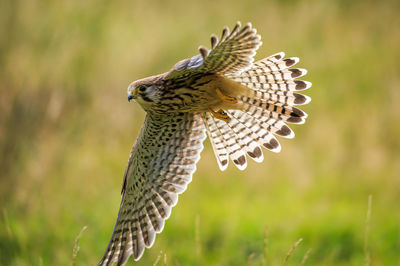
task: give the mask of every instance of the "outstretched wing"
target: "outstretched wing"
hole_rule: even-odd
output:
[[[177,79],[186,78],[201,73],[212,73],[229,74],[244,70],[251,66],[256,51],[262,43],[260,35],[257,35],[256,29],[252,28],[252,24],[248,23],[242,28],[240,22],[237,22],[231,33],[228,27],[224,27],[220,40],[214,35],[211,36],[211,50],[207,50],[206,48],[201,46],[199,49],[200,54],[190,58],[181,61],[176,64],[171,71],[167,74],[166,79]]]
[[[116,224],[108,247],[99,265],[112,265],[113,261],[120,265],[124,265],[131,254],[136,261],[142,256],[145,247],[149,248],[153,245],[156,233],[160,233],[163,229],[165,220],[169,217],[172,208],[177,202],[179,194],[185,191],[187,186],[192,181],[192,175],[196,169],[196,164],[200,157],[200,153],[203,148],[203,142],[206,137],[205,132],[205,127],[199,114],[193,113],[177,113],[177,114],[161,116],[147,115],[144,125],[131,153],[125,175],[122,200]]]

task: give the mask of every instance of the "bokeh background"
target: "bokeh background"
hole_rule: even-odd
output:
[[[311,249],[306,265],[363,265],[369,256],[373,265],[400,265],[400,252],[400,1],[335,1],[321,0],[299,1],[264,1],[258,0],[236,1],[88,1],[35,1],[1,0],[0,9],[0,265],[95,265],[104,252],[112,232],[120,201],[120,192],[125,165],[144,118],[144,111],[136,104],[127,102],[126,87],[133,80],[166,71],[179,60],[197,54],[198,45],[209,45],[210,33],[220,33],[224,24],[232,27],[237,20],[244,22],[251,21],[264,39],[256,60],[280,51],[302,58],[299,66],[310,70],[306,78],[314,84],[307,93],[314,100],[303,109],[310,115],[307,124],[293,127],[296,133],[295,140],[281,140],[283,151],[279,154],[266,152],[263,164],[250,163],[244,173],[231,166],[226,172],[220,172],[208,140],[191,184],[180,199],[162,233],[137,265],[152,265],[162,252],[160,266],[166,253],[167,265],[282,265],[289,250],[299,238],[304,238],[289,259],[288,264],[298,265],[307,251]],[[71,259],[75,238],[84,226],[88,227],[79,240],[80,249],[76,259]],[[373,198],[369,229],[365,229],[369,194]]]

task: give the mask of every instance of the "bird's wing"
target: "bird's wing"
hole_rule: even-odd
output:
[[[224,27],[220,40],[214,35],[211,36],[211,51],[201,46],[199,49],[200,54],[181,61],[176,64],[171,71],[167,74],[166,79],[177,79],[186,78],[201,73],[209,73],[230,74],[243,71],[251,66],[254,60],[253,57],[261,44],[262,44],[260,35],[257,35],[256,29],[252,28],[252,24],[248,23],[242,28],[240,22],[237,22],[231,33],[228,27]]]
[[[205,132],[205,127],[199,114],[195,113],[176,113],[178,114],[161,116],[147,115],[142,129],[131,154],[126,171],[121,204],[118,216],[110,242],[104,255],[98,265],[112,265],[114,261],[119,265],[124,265],[131,254],[136,261],[142,256],[145,247],[149,248],[153,245],[156,233],[160,233],[163,229],[165,220],[169,217],[172,208],[177,202],[179,194],[185,191],[187,186],[192,181],[192,175],[196,169],[196,164],[200,158],[200,153],[203,148],[203,142],[206,137]]]

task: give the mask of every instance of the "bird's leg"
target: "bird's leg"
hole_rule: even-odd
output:
[[[221,109],[216,112],[211,109],[209,109],[209,112],[216,118],[222,120],[226,122],[229,122],[231,119],[226,112]]]
[[[220,109],[217,111],[215,111],[210,108],[209,111],[215,118],[222,120],[226,122],[229,122],[231,119],[228,115],[224,110]],[[218,87],[216,90],[217,96],[224,102],[230,104],[235,104],[239,101],[236,98],[229,96],[224,95]]]
[[[216,90],[216,92],[217,94],[222,101],[226,103],[233,104],[235,104],[239,101],[236,98],[229,96],[224,95],[218,87]]]

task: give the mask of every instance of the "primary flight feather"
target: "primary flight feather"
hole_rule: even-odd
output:
[[[308,114],[294,106],[307,104],[311,98],[297,92],[310,88],[312,83],[296,79],[306,74],[306,69],[292,68],[300,59],[294,57],[285,59],[282,52],[253,63],[256,51],[262,43],[260,37],[250,23],[242,27],[238,22],[231,31],[225,27],[219,40],[215,35],[211,35],[211,49],[199,48],[199,55],[180,61],[168,72],[132,82],[128,88],[128,101],[133,99],[141,105],[147,114],[139,136],[131,152],[125,173],[122,191],[122,199],[118,216],[108,247],[99,265],[124,265],[132,254],[135,261],[142,256],[145,248],[153,245],[156,233],[160,233],[163,229],[165,221],[170,215],[172,207],[177,203],[178,195],[186,190],[187,185],[191,182],[207,133],[209,137],[220,169],[224,170],[228,167],[229,159],[242,171],[247,167],[247,155],[258,163],[263,160],[262,147],[277,153],[282,149],[276,137],[294,138],[294,133],[286,123],[303,124]]]

